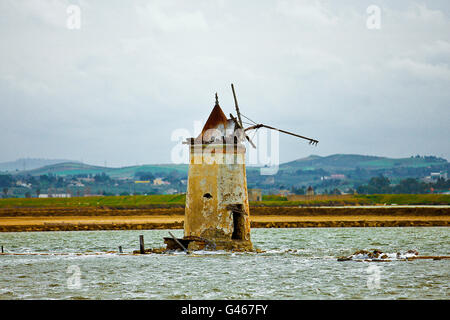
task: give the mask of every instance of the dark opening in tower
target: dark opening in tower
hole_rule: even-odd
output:
[[[244,240],[245,238],[244,216],[244,213],[242,209],[243,208],[242,204],[238,204],[234,205],[232,210],[233,220],[233,228],[232,239],[235,240]]]

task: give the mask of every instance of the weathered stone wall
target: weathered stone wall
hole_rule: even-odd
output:
[[[245,148],[239,145],[235,148],[223,145],[204,145],[202,146],[191,147],[187,194],[186,198],[184,236],[197,236],[212,239],[231,239],[234,230],[231,206],[240,205],[240,209],[243,213],[244,227],[244,239],[250,241],[250,232],[249,209],[245,165]]]

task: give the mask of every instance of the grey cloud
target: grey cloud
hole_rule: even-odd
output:
[[[24,156],[79,159],[96,164],[120,165],[169,162],[174,143],[170,139],[172,131],[182,127],[192,131],[194,121],[206,119],[214,103],[214,93],[218,92],[221,105],[226,114],[235,110],[229,84],[234,81],[243,113],[258,121],[317,138],[321,141],[316,149],[290,137],[281,137],[280,161],[292,160],[309,154],[358,153],[401,157],[419,153],[450,157],[449,136],[450,35],[449,4],[444,1],[381,1],[381,30],[367,30],[366,25],[368,1],[245,1],[199,1],[194,4],[184,1],[2,1],[0,5],[0,69],[0,125],[4,133],[0,137],[0,162]],[[69,30],[65,27],[66,9],[69,3],[80,4],[82,16],[81,30]]]

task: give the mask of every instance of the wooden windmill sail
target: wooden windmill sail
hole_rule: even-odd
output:
[[[251,130],[256,130],[260,128],[265,128],[278,131],[287,134],[303,139],[308,140],[310,145],[317,145],[319,141],[315,139],[310,138],[294,133],[284,130],[273,127],[268,125],[255,123],[247,128],[244,128],[243,123],[241,117],[242,115],[239,109],[235,91],[233,83],[231,84],[235,105],[237,116],[237,120],[231,113],[230,116],[235,122],[237,127],[243,130],[243,134],[250,144],[255,148],[256,148],[255,144],[251,140],[249,136],[245,133]],[[244,116],[246,118],[253,122],[252,120]]]
[[[290,135],[309,141],[309,144],[313,145],[317,145],[319,141],[308,137],[270,126],[265,124],[255,122],[244,115],[240,111],[233,83],[231,84],[235,105],[237,118],[230,113],[230,119],[227,119],[219,105],[217,94],[216,92],[216,100],[214,108],[203,128],[199,136],[195,138],[189,138],[182,144],[206,144],[217,143],[222,141],[226,143],[235,143],[240,140],[247,140],[255,149],[256,146],[247,134],[247,132],[261,128],[265,128],[278,131]],[[244,127],[244,123],[241,118],[244,117],[254,123],[247,127]]]

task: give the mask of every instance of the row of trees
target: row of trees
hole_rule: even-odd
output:
[[[11,175],[0,175],[0,188],[6,188],[12,186],[15,182]]]
[[[46,187],[62,188],[75,181],[80,177],[76,176],[63,177],[49,174],[50,175],[41,175],[37,177],[31,176],[20,176],[4,175],[0,175],[0,188],[5,188],[14,187],[17,181],[21,181],[35,188]],[[104,173],[91,176],[98,183],[105,183],[111,181],[110,177]]]
[[[342,194],[343,190],[347,193],[353,194],[355,191],[360,194],[422,194],[437,191],[450,190],[450,179],[439,178],[435,183],[426,183],[414,178],[407,178],[399,181],[399,183],[394,185],[387,177],[381,175],[376,177],[372,177],[367,184],[356,187],[356,190],[350,187],[341,181],[335,180],[328,180],[314,186],[315,189],[319,189],[321,194]],[[306,186],[298,187],[293,186],[290,191],[294,194],[303,195],[306,193]]]
[[[146,172],[142,171],[135,174],[134,179],[116,179],[111,177],[105,173],[89,174],[80,174],[68,176],[60,176],[52,174],[40,175],[41,176],[22,175],[0,174],[0,197],[14,197],[21,196],[30,197],[34,196],[38,197],[42,189],[42,193],[71,193],[74,195],[90,194],[91,189],[97,194],[109,195],[116,194],[148,194],[161,192],[160,188],[149,185],[141,185],[135,184],[134,180],[152,180],[158,177],[170,182],[170,186],[164,186],[164,188],[175,188],[181,191],[184,187],[182,180],[187,179],[187,175],[174,170],[167,170],[154,175],[150,172]]]
[[[426,183],[414,178],[408,178],[401,180],[397,185],[392,185],[390,181],[387,177],[381,176],[371,178],[367,185],[362,185],[357,187],[357,193],[364,194],[419,194],[432,192],[435,190],[448,190],[450,187],[450,179],[439,178],[435,183]]]

